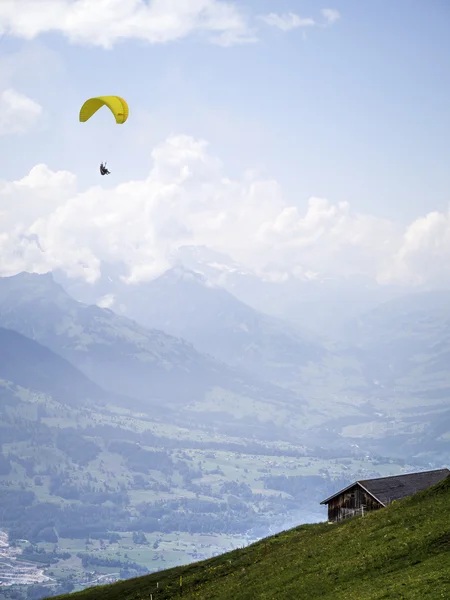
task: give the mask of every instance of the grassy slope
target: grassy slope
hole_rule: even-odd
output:
[[[183,575],[183,598],[195,598],[201,600],[255,599],[354,600],[410,599],[419,600],[450,598],[450,477],[433,488],[396,503],[383,510],[339,524],[304,525],[250,546],[209,560],[104,587],[92,588],[63,598],[74,600],[135,600],[153,597],[160,600],[179,597],[179,576]]]

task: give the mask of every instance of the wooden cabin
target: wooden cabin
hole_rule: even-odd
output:
[[[335,522],[358,515],[362,515],[366,512],[382,508],[394,501],[404,498],[438,483],[450,475],[450,469],[435,470],[373,479],[359,480],[321,502],[321,504],[328,506],[328,521]]]

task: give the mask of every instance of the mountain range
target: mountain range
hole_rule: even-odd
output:
[[[35,392],[47,394],[55,400],[66,404],[80,406],[84,404],[113,402],[119,399],[118,395],[106,392],[84,375],[70,363],[44,346],[12,330],[0,328],[0,378],[5,384],[10,383]]]
[[[301,378],[301,368],[309,363],[322,361],[328,352],[318,336],[277,318],[266,315],[252,308],[236,298],[225,289],[208,281],[202,274],[180,267],[175,267],[154,280],[140,285],[138,293],[134,286],[128,286],[128,294],[122,296],[128,315],[147,328],[156,328],[189,341],[200,351],[211,355],[226,363],[242,368],[258,376],[281,384]]]
[[[367,376],[376,380],[380,385],[389,386],[405,383],[422,386],[426,383],[428,389],[436,387],[442,377],[450,382],[450,291],[444,290],[411,294],[384,303],[356,318],[342,328],[342,335],[348,343],[360,351],[367,368]]]
[[[201,421],[227,428],[239,426],[247,430],[263,428],[265,435],[274,435],[279,425],[285,427],[294,414],[298,418],[303,416],[306,403],[298,393],[282,388],[232,367],[198,351],[188,342],[156,329],[148,329],[130,319],[116,314],[109,309],[85,305],[73,299],[54,280],[52,274],[42,275],[22,273],[12,277],[0,278],[0,326],[14,330],[47,347],[64,358],[91,380],[104,389],[131,399],[137,399],[140,403],[125,402],[126,407],[137,406],[153,415],[171,412],[174,419]],[[272,419],[274,411],[279,413],[279,419]]]
[[[369,384],[366,393],[368,402],[377,409],[385,422],[368,421],[358,435],[380,436],[379,448],[383,443],[385,448],[402,445],[402,451],[411,455],[425,455],[430,452],[440,452],[442,457],[449,456],[445,446],[450,440],[450,290],[436,290],[426,292],[414,293],[388,301],[355,319],[342,328],[341,335],[350,348],[349,352],[361,365],[365,380]],[[351,435],[356,431],[353,427],[345,431]]]
[[[450,292],[442,291],[408,295],[385,302],[349,321],[340,330],[340,338],[332,342],[281,319],[267,315],[247,305],[219,286],[209,283],[205,276],[182,267],[175,267],[155,280],[138,286],[122,284],[122,307],[128,316],[119,315],[107,308],[85,304],[74,300],[52,276],[25,273],[0,279],[0,326],[15,330],[52,350],[104,391],[118,395],[114,401],[128,407],[137,406],[155,416],[169,415],[173,422],[200,423],[227,431],[253,432],[267,439],[303,439],[332,446],[366,441],[379,451],[383,444],[392,449],[409,443],[416,453],[420,446],[440,446],[446,440],[445,415],[449,407],[450,387]],[[439,423],[438,440],[434,434]]]
[[[400,286],[379,286],[370,278],[356,277],[350,279],[318,278],[313,274],[295,276],[279,271],[259,272],[244,267],[230,257],[204,246],[180,246],[171,258],[174,266],[203,275],[210,284],[214,284],[226,290],[237,299],[258,311],[295,324],[305,330],[327,335],[336,333],[345,322],[377,306],[381,303],[404,294],[406,290]],[[128,315],[126,300],[131,286],[133,295],[139,295],[145,287],[145,282],[134,283],[130,286],[125,282],[129,271],[128,266],[121,262],[110,263],[102,262],[100,277],[91,284],[79,279],[70,278],[59,269],[54,272],[55,279],[76,299],[88,304],[99,304],[113,308],[117,313]]]

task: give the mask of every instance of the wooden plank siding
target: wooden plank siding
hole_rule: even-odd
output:
[[[361,514],[362,512],[376,510],[383,507],[380,503],[357,484],[356,484],[328,501],[328,520],[335,522]]]

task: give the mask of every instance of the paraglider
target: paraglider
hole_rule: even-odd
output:
[[[80,110],[79,117],[80,122],[87,122],[101,107],[106,106],[112,112],[117,124],[124,124],[128,118],[129,111],[127,102],[122,98],[118,96],[102,96],[100,97],[94,97],[85,101]],[[111,174],[107,168],[105,163],[102,162],[100,166],[100,173],[102,176]]]
[[[99,97],[94,97],[87,100],[81,107],[79,117],[80,122],[85,122],[93,116],[98,110],[104,106],[106,106],[110,109],[114,116],[117,124],[123,124],[127,120],[129,112],[127,102],[122,98],[118,96],[103,96]]]
[[[101,163],[100,168],[100,172],[102,176],[110,174],[110,172],[106,167],[106,161],[105,164]]]

